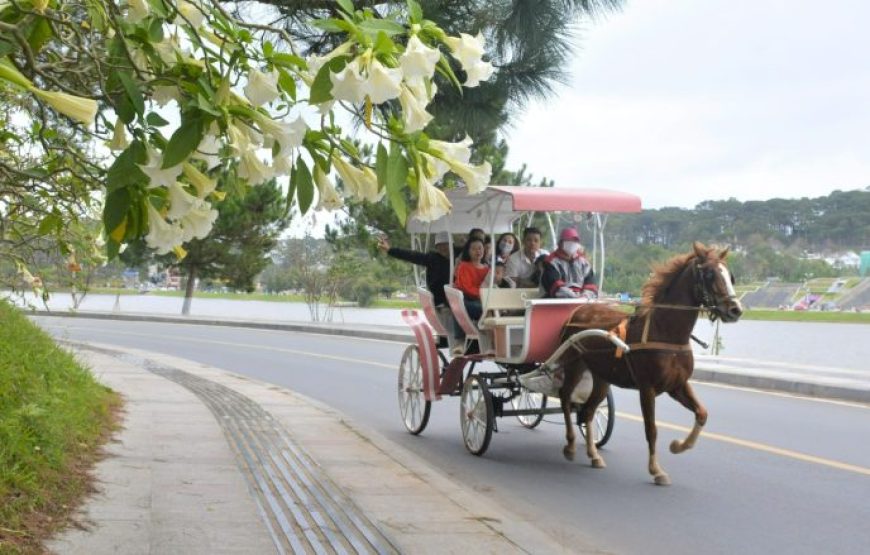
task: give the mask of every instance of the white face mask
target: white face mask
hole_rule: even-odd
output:
[[[562,248],[568,255],[573,257],[580,250],[581,246],[579,243],[571,241],[564,241],[562,247]]]
[[[501,254],[504,255],[510,254],[514,245],[504,241],[499,243],[499,249]]]

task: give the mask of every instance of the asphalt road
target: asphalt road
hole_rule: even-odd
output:
[[[420,455],[447,474],[516,511],[533,518],[567,546],[579,541],[608,552],[631,554],[731,553],[868,553],[870,537],[870,407],[698,383],[697,392],[710,411],[708,426],[695,449],[677,456],[667,452],[667,445],[691,426],[692,416],[670,399],[661,397],[657,406],[660,462],[674,481],[670,488],[655,487],[646,471],[646,449],[636,392],[615,390],[617,419],[613,436],[602,452],[609,466],[603,470],[590,469],[580,451],[576,462],[565,461],[561,454],[564,428],[553,415],[535,431],[526,430],[512,419],[503,419],[484,458],[467,454],[460,434],[458,400],[452,397],[434,404],[428,429],[418,438],[406,433],[399,418],[396,399],[396,368],[405,345],[389,342],[285,332],[171,324],[34,317],[35,321],[58,337],[111,344],[168,353],[281,385],[322,401]]]

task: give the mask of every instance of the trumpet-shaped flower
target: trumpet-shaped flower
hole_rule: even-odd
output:
[[[464,86],[470,88],[478,86],[480,82],[488,80],[494,72],[494,68],[490,62],[479,61],[471,67],[465,67],[467,77]]]
[[[348,101],[354,103],[359,103],[365,98],[366,92],[366,79],[362,77],[358,59],[355,59],[345,65],[343,69],[337,73],[330,73],[330,80],[332,84],[332,95],[334,99],[341,101]]]
[[[169,188],[177,179],[182,172],[182,163],[163,170],[162,166],[163,158],[162,154],[149,148],[149,162],[145,165],[138,165],[148,178],[149,182],[148,188],[164,187]]]
[[[218,137],[212,134],[206,134],[195,151],[193,152],[192,157],[196,159],[203,160],[206,164],[207,169],[211,169],[222,163],[219,155],[222,145]]]
[[[480,61],[484,53],[484,38],[480,32],[475,37],[465,33],[460,33],[459,37],[446,37],[445,42],[451,50],[453,57],[459,61],[465,70]]]
[[[179,38],[175,35],[172,35],[162,41],[153,45],[156,51],[163,62],[168,65],[174,65],[177,61],[176,53],[180,54],[183,58],[185,52],[181,50]]]
[[[169,85],[167,86],[154,86],[152,92],[152,99],[161,107],[165,106],[174,99],[177,103],[180,99],[180,90],[175,86]]]
[[[371,202],[375,202],[381,199],[386,191],[379,190],[379,185],[377,179],[377,175],[367,165],[360,169],[347,162],[339,154],[333,154],[332,159],[335,167],[345,186],[354,197]]]
[[[451,168],[451,161],[467,164],[470,161],[472,140],[468,135],[462,141],[456,143],[433,140],[429,142],[429,147],[435,151],[430,154],[424,154],[423,159],[428,163],[428,167],[430,171],[430,178],[434,183],[441,179]]]
[[[97,101],[57,91],[46,91],[38,89],[32,89],[32,92],[44,100],[55,110],[75,120],[87,125],[93,122],[98,109]]]
[[[166,216],[170,221],[177,221],[193,208],[198,200],[196,197],[187,192],[179,182],[174,182],[168,189],[168,195],[169,209]]]
[[[183,165],[183,171],[184,175],[188,180],[197,190],[197,197],[202,200],[216,189],[216,181],[210,178],[201,172],[192,164],[186,161]]]
[[[401,91],[400,85],[402,80],[402,70],[398,68],[389,68],[385,66],[378,60],[373,60],[368,69],[368,77],[364,89],[373,104],[379,104],[397,98]]]
[[[273,71],[267,74],[262,72],[257,69],[251,69],[248,74],[248,83],[244,88],[244,92],[251,104],[258,107],[274,100],[280,96],[280,92],[278,88],[278,80],[279,76],[277,72]]]
[[[431,78],[435,71],[435,67],[441,56],[441,54],[437,49],[429,47],[422,43],[416,35],[412,35],[408,41],[405,51],[400,58],[400,65],[403,73],[406,79],[417,77],[427,78]]]
[[[126,135],[124,124],[118,118],[114,126],[113,135],[109,145],[110,150],[117,151],[122,151],[128,146],[129,142]]]
[[[212,207],[209,202],[202,200],[197,200],[193,207],[179,220],[182,228],[182,241],[186,242],[192,239],[197,238],[201,239],[206,237],[210,232],[218,216],[218,211]]]
[[[147,0],[129,0],[128,5],[128,10],[126,19],[130,22],[135,23],[143,19],[149,15],[150,11],[150,7]]]
[[[251,186],[256,186],[269,180],[273,175],[269,167],[263,162],[259,158],[254,150],[246,150],[241,155],[238,167],[238,176],[247,180]]]
[[[429,222],[437,220],[450,212],[452,206],[443,191],[437,188],[424,176],[420,175],[418,178],[418,206],[413,216],[414,218],[423,222]]]
[[[179,223],[169,224],[150,203],[146,201],[148,215],[149,231],[145,238],[147,245],[151,248],[156,249],[157,254],[166,254],[182,242],[182,237],[183,231]]]
[[[478,165],[474,165],[454,161],[450,163],[450,170],[460,177],[467,187],[469,194],[477,194],[483,191],[488,185],[491,177],[492,169],[489,162],[484,162]]]
[[[258,112],[255,118],[258,125],[263,135],[278,143],[280,148],[278,156],[286,156],[293,148],[297,148],[301,146],[308,126],[301,115],[291,122],[277,121],[269,117]]]
[[[181,0],[178,4],[177,8],[179,13],[174,22],[176,25],[184,24],[186,20],[190,22],[194,29],[198,29],[202,24],[205,17],[198,7],[191,3],[184,0]]]
[[[334,185],[325,174],[318,164],[314,165],[314,180],[319,192],[319,199],[315,210],[334,210],[343,206],[343,200],[336,190]]]
[[[425,109],[425,104],[409,87],[403,86],[399,96],[399,101],[401,106],[403,119],[405,126],[405,131],[411,133],[422,130],[433,118],[432,114],[428,113]]]
[[[280,176],[289,175],[292,170],[292,162],[290,156],[279,156],[273,157],[272,166],[272,171],[275,176]]]

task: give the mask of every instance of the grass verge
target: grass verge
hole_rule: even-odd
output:
[[[51,338],[5,301],[0,301],[0,553],[43,553],[43,541],[68,523],[72,512],[92,489],[92,479],[89,473],[99,456],[99,449],[115,428],[121,401],[114,392],[97,383],[89,371],[82,367],[71,354],[58,347]]]

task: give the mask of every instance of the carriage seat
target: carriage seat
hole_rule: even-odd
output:
[[[526,300],[540,297],[540,291],[536,288],[485,288],[480,291],[485,312],[480,324],[482,328],[494,328],[500,326],[522,326],[525,322]]]

